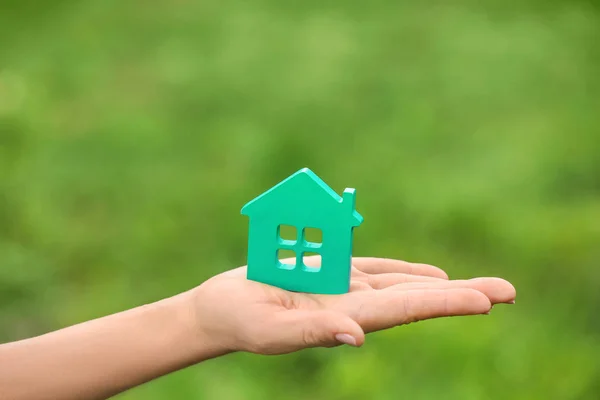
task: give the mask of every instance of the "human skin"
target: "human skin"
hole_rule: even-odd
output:
[[[40,336],[0,345],[0,399],[23,400],[80,400],[105,399],[156,378],[209,359],[235,352],[247,352],[265,355],[284,354],[315,347],[335,347],[343,344],[359,347],[365,343],[365,334],[432,318],[488,314],[495,303],[514,303],[516,292],[511,283],[499,278],[478,278],[467,280],[449,280],[445,272],[433,266],[379,258],[354,258],[350,292],[342,295],[319,295],[289,292],[278,288],[247,280],[245,267],[234,269],[211,278],[194,289],[157,302],[69,327]]]

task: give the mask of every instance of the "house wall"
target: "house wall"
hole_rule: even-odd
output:
[[[335,226],[323,231],[323,246],[321,250],[322,260],[321,268],[319,275],[320,285],[325,288],[327,292],[344,293],[349,290],[349,286],[351,267],[351,260],[353,237],[353,228],[349,226]]]
[[[249,228],[248,251],[248,279],[262,280],[265,275],[269,273],[270,268],[277,260],[276,254],[277,232],[277,224],[272,221],[263,219],[255,220],[251,219]]]
[[[248,279],[254,280],[296,291],[338,294],[347,292],[349,286],[353,231],[352,227],[335,225],[325,226],[319,226],[315,221],[314,227],[322,229],[323,235],[323,246],[318,251],[322,256],[321,270],[317,272],[307,272],[300,264],[293,270],[282,269],[277,267],[277,228],[279,220],[261,218],[255,221],[250,220],[249,237],[248,268]]]

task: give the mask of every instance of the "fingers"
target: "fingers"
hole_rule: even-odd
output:
[[[434,277],[444,279],[448,279],[448,275],[444,271],[437,267],[425,264],[414,263],[398,260],[382,258],[366,257],[358,257],[356,258],[352,258],[352,264],[360,271],[371,274],[392,273],[403,273],[407,274]]]
[[[516,296],[516,291],[513,285],[504,279],[496,278],[475,278],[468,280],[453,280],[451,281],[439,280],[427,282],[411,282],[400,285],[388,286],[388,290],[402,290],[443,289],[451,289],[470,288],[480,291],[488,297],[492,304],[503,303],[513,303]]]
[[[352,265],[359,271],[370,274],[397,273],[401,273],[419,276],[426,276],[444,279],[448,279],[448,275],[444,271],[437,267],[425,264],[413,263],[399,260],[370,257],[360,257],[356,258],[352,258]],[[316,267],[321,265],[321,256],[304,257],[304,263],[308,266]],[[282,259],[281,262],[290,262],[296,259]]]
[[[288,322],[282,330],[282,333],[289,332],[287,335],[291,347],[295,347],[296,350],[313,347],[333,347],[342,344],[347,344],[353,346],[360,346],[364,343],[365,335],[360,325],[348,316],[342,313],[331,310],[296,310],[287,313]]]
[[[373,287],[366,282],[365,281],[353,279],[350,283],[349,292],[353,292],[365,290],[373,290]]]
[[[329,306],[334,309],[346,314],[356,321],[363,329],[367,333],[427,319],[451,316],[473,315],[488,313],[491,308],[490,300],[482,293],[476,290],[468,288],[450,289],[418,289],[406,291],[384,290],[363,291],[349,294]]]
[[[384,289],[388,287],[400,284],[421,282],[426,285],[429,282],[449,282],[445,280],[428,276],[414,275],[402,273],[382,273],[380,274],[366,274],[353,278],[353,282],[355,281],[364,282],[372,288],[375,289]]]

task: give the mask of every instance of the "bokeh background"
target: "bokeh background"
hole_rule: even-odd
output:
[[[276,358],[236,354],[178,372],[121,395],[118,399],[291,399],[338,400],[379,399],[599,399],[600,390],[600,7],[590,1],[336,1],[146,1],[4,0],[0,2],[0,341],[17,340],[164,298],[196,286],[210,276],[245,263],[247,221],[239,212],[244,203],[300,168],[308,166],[339,192],[348,186],[357,188],[357,207],[366,219],[355,235],[355,254],[397,258],[439,265],[453,278],[500,276],[511,281],[518,290],[516,305],[496,306],[489,316],[433,320],[370,335],[364,348],[315,349]]]

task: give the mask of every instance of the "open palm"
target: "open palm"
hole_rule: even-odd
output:
[[[226,351],[246,351],[263,354],[283,354],[310,347],[332,347],[343,343],[360,347],[364,342],[366,333],[372,332],[427,319],[450,316],[485,314],[497,303],[513,303],[516,293],[514,287],[508,282],[499,278],[478,278],[466,280],[449,280],[445,272],[434,266],[380,258],[353,258],[350,292],[342,295],[320,295],[290,292],[246,279],[246,267],[241,267],[215,276],[194,290],[195,300],[195,312],[203,333]],[[307,259],[307,264],[321,262],[316,258]],[[200,321],[216,321],[208,326]]]

